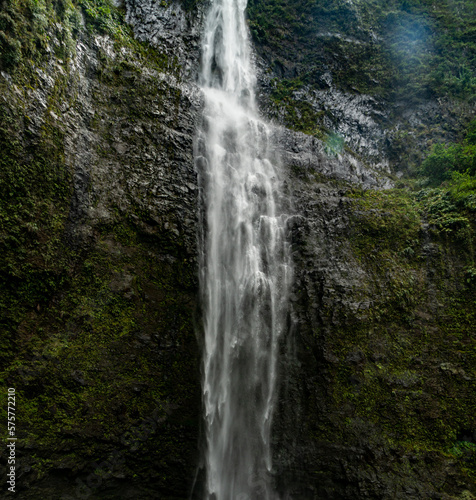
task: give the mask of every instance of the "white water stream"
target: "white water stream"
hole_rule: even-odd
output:
[[[270,140],[270,128],[258,117],[255,101],[255,72],[252,64],[245,16],[246,0],[212,0],[206,21],[202,50],[201,84],[205,99],[202,125],[197,138],[196,161],[203,191],[204,223],[200,270],[200,280],[204,317],[205,342],[203,368],[203,389],[206,435],[205,467],[206,471],[206,500],[267,500],[276,499],[271,480],[270,434],[276,397],[277,362],[279,340],[285,328],[288,293],[291,276],[291,264],[289,246],[285,238],[285,217],[280,210],[281,186],[274,152]]]

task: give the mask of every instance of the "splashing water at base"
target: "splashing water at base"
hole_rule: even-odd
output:
[[[270,437],[276,387],[278,343],[285,326],[288,292],[291,276],[290,252],[285,237],[284,215],[280,211],[280,176],[271,160],[276,163],[270,143],[270,129],[257,115],[254,92],[255,76],[251,61],[245,15],[246,2],[239,0],[213,0],[208,13],[203,40],[201,83],[205,100],[202,125],[197,138],[196,162],[203,191],[204,221],[200,276],[205,335],[203,389],[206,432],[206,498],[210,500],[269,500],[278,498],[272,488],[269,474],[271,470]]]

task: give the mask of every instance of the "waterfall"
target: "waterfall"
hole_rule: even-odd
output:
[[[212,0],[206,20],[203,38],[200,84],[204,94],[203,117],[196,144],[196,163],[202,189],[203,209],[203,225],[200,264],[200,283],[204,317],[203,396],[205,416],[206,448],[204,459],[206,471],[206,500],[258,500],[276,499],[271,480],[270,434],[276,397],[277,362],[280,337],[285,329],[288,293],[292,270],[288,243],[285,238],[285,217],[282,206],[282,189],[276,156],[270,139],[271,128],[258,117],[255,99],[255,73],[252,63],[245,16],[246,0]]]

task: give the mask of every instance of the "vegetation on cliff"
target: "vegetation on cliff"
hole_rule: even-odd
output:
[[[381,156],[387,155],[397,170],[414,175],[435,142],[454,141],[471,118],[476,92],[476,54],[475,25],[472,2],[463,0],[444,2],[428,0],[362,1],[346,2],[338,0],[303,1],[272,1],[250,0],[249,5],[249,22],[258,51],[266,62],[266,72],[262,77],[270,88],[270,99],[264,106],[271,116],[288,127],[321,138],[340,135],[347,147],[362,155],[359,144],[377,141]],[[364,128],[375,121],[385,131],[386,138],[380,141]],[[364,99],[368,102],[373,99],[370,109],[359,109],[358,104]],[[359,114],[365,116],[359,122]]]
[[[397,0],[382,2],[378,0],[347,2],[336,0],[275,0],[271,1],[251,0],[249,6],[250,27],[257,43],[271,49],[272,65],[286,77],[294,78],[297,84],[322,85],[321,75],[327,70],[339,85],[350,90],[408,99],[413,99],[430,94],[442,96],[450,95],[463,99],[472,99],[476,91],[476,79],[474,72],[476,61],[476,26],[473,14],[474,4],[471,0],[456,0],[448,3],[435,0]]]
[[[0,347],[2,388],[17,387],[22,498],[58,498],[57,492],[116,497],[126,491],[137,498],[186,497],[193,477],[200,414],[199,354],[193,321],[196,307],[195,208],[185,204],[197,197],[190,184],[193,143],[193,114],[176,80],[178,62],[134,38],[124,19],[124,11],[107,0],[0,0]],[[291,170],[290,182],[300,208],[310,222],[305,237],[293,236],[298,280],[293,305],[300,321],[295,327],[298,359],[285,374],[291,387],[291,371],[296,370],[302,405],[281,404],[281,414],[292,411],[299,424],[288,430],[298,451],[283,451],[283,464],[293,464],[317,492],[320,484],[333,499],[348,487],[355,498],[425,498],[430,486],[443,498],[471,499],[476,492],[475,351],[474,343],[476,268],[475,259],[476,163],[475,122],[470,120],[475,100],[476,29],[473,1],[403,0],[399,1],[249,0],[249,23],[256,44],[269,64],[268,112],[286,126],[327,141],[325,151],[333,158],[352,149],[332,126],[332,112],[314,105],[312,93],[336,89],[353,96],[369,95],[389,111],[382,119],[382,128],[392,128],[396,114],[404,117],[388,139],[391,162],[408,167],[406,176],[393,178],[398,189],[372,192],[306,169]],[[432,119],[415,124],[404,116],[408,107],[445,102]],[[324,451],[321,459],[292,460],[308,452]]]
[[[147,154],[161,155],[163,168],[181,156],[166,125],[151,112],[167,114],[170,126],[176,126],[181,99],[180,89],[158,81],[157,74],[166,70],[173,78],[176,66],[164,55],[133,38],[122,11],[106,0],[63,1],[5,0],[0,3],[0,271],[1,388],[15,387],[17,398],[17,489],[22,498],[95,498],[103,488],[120,495],[113,487],[124,479],[135,494],[147,496],[149,488],[169,494],[171,489],[188,492],[182,476],[193,477],[193,462],[182,457],[195,455],[198,427],[198,356],[193,321],[196,285],[194,258],[168,213],[157,214],[149,200],[151,192],[134,196],[133,171]],[[109,194],[120,185],[126,202]],[[124,152],[118,138],[127,136],[131,143]],[[101,181],[99,173],[110,168],[115,174]],[[98,207],[106,207],[106,217],[94,215]],[[6,407],[1,408],[0,419],[6,423]],[[166,230],[163,218],[171,220]]]
[[[311,438],[324,452],[314,452],[311,462],[320,466],[306,475],[318,498],[468,498],[474,498],[476,474],[475,367],[475,289],[476,185],[474,127],[474,105],[476,97],[476,47],[473,2],[399,1],[386,2],[294,1],[249,1],[250,26],[259,51],[267,63],[263,79],[271,94],[264,106],[274,118],[292,129],[326,140],[328,156],[348,153],[363,161],[376,161],[352,150],[353,145],[374,140],[364,128],[369,121],[377,122],[386,133],[379,147],[399,173],[393,180],[398,189],[375,191],[350,188],[341,179],[325,180],[311,167],[293,171],[297,208],[308,220],[294,238],[298,272],[295,308],[300,316],[298,349],[301,369],[287,379],[286,394],[292,394],[293,383],[301,387],[296,407],[309,409],[297,424],[282,405],[283,423],[305,426],[301,439]],[[341,100],[354,107],[347,117],[358,122],[351,132],[338,108]],[[283,486],[297,480],[281,466]],[[283,427],[279,445],[293,449]],[[372,96],[371,108],[362,106],[360,96]],[[328,199],[339,199],[338,210]],[[287,373],[293,373],[294,366],[286,365]]]

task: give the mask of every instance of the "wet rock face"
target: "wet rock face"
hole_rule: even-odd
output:
[[[334,137],[341,141],[338,150],[345,149],[347,156],[353,157],[353,162],[361,165],[360,169],[373,170],[373,177],[386,177],[391,173],[400,176],[410,168],[419,165],[432,144],[436,141],[444,142],[454,140],[460,127],[460,119],[456,115],[470,116],[470,108],[444,99],[436,100],[430,98],[418,103],[395,102],[381,97],[352,92],[340,88],[329,78],[329,84],[322,88],[317,84],[304,86],[288,94],[294,105],[283,105],[272,98],[276,83],[280,78],[263,59],[259,59],[259,91],[260,103],[263,113],[282,123],[288,122],[286,106],[298,106],[305,104],[315,116],[312,123],[324,148],[330,137]],[[290,128],[299,128],[300,118],[294,118]],[[349,171],[349,180],[354,183],[353,171]],[[286,144],[282,144],[283,150],[287,149]]]
[[[424,18],[433,18],[430,24],[433,40],[448,30],[441,26],[428,8],[397,12],[388,6],[376,6],[363,2],[345,2],[328,0],[312,5],[303,3],[299,11],[294,5],[283,6],[281,10],[260,0],[250,0],[248,9],[259,69],[260,103],[264,113],[297,130],[307,129],[315,135],[337,134],[357,158],[372,167],[382,171],[390,170],[400,174],[418,167],[433,143],[452,141],[472,114],[471,107],[464,99],[451,99],[448,94],[432,87],[422,72],[412,66],[411,57],[416,54],[426,60],[429,68],[436,68],[434,47],[425,44],[423,32],[413,33],[414,41],[423,44],[415,53],[401,42],[402,31],[411,30],[408,19],[412,19],[414,30]],[[425,56],[417,51],[425,48]],[[396,19],[406,19],[401,25]]]
[[[464,471],[472,453],[460,460],[449,450],[452,446],[471,447],[461,441],[464,435],[472,443],[471,435],[459,419],[463,413],[467,422],[475,422],[469,409],[475,379],[468,376],[471,353],[466,347],[463,354],[448,346],[453,304],[472,293],[459,280],[467,259],[459,254],[457,242],[443,242],[418,221],[407,234],[402,225],[397,237],[374,230],[381,224],[389,231],[385,221],[391,210],[362,205],[352,190],[335,188],[329,183],[312,182],[312,175],[290,181],[297,217],[291,229],[294,254],[295,278],[291,304],[290,332],[283,344],[281,363],[281,392],[274,423],[274,463],[277,487],[283,498],[301,499],[427,499],[472,498],[472,481]],[[452,323],[464,339],[459,348],[469,340],[472,329],[469,317],[467,321]],[[403,257],[401,240],[415,241],[415,255],[410,259]],[[438,418],[445,413],[445,429],[439,427]],[[458,305],[459,315],[474,308]],[[433,444],[423,450],[420,445],[428,439]],[[445,404],[445,393],[455,401]],[[371,227],[372,237],[363,244]],[[451,364],[445,357],[460,361]],[[396,201],[396,209],[404,201]]]
[[[113,206],[123,213],[141,211],[147,215],[145,221],[136,216],[138,223],[145,224],[144,229],[151,232],[164,231],[184,243],[191,254],[195,254],[196,200],[197,191],[193,162],[194,123],[200,99],[193,86],[180,85],[175,77],[168,77],[156,71],[136,67],[134,72],[125,71],[117,86],[104,85],[95,77],[103,68],[97,57],[110,57],[111,63],[120,58],[113,50],[111,41],[106,38],[96,37],[87,45],[79,44],[75,64],[76,70],[72,77],[79,92],[75,107],[67,109],[62,117],[72,129],[66,137],[65,154],[74,171],[74,193],[70,212],[71,238],[96,224],[110,224],[115,218]]]
[[[284,128],[278,128],[275,132],[275,140],[279,147],[281,160],[296,176],[319,175],[323,178],[358,184],[368,188],[387,188],[392,187],[393,183],[387,175],[387,170],[371,168],[355,157],[355,155],[344,150],[334,151],[323,141],[309,135]]]
[[[387,150],[393,139],[390,121],[391,108],[384,102],[369,95],[364,95],[347,92],[335,87],[329,79],[329,86],[324,89],[306,86],[292,93],[293,99],[298,103],[304,103],[311,108],[314,114],[321,117],[315,125],[332,132],[332,136],[343,142],[341,144],[331,145],[331,149],[338,149],[338,153],[346,153],[346,157],[361,171],[367,170],[367,177],[386,177],[392,170],[390,158]],[[276,104],[270,105],[270,95],[273,91],[273,87],[269,82],[274,78],[279,78],[266,67],[264,61],[260,61],[260,91],[261,105],[264,113],[285,119],[284,112],[275,110]],[[355,177],[355,171],[349,168],[344,159],[339,176],[343,179],[345,170],[349,181],[368,184],[364,178]],[[326,140],[321,138],[314,141],[321,144],[321,149],[326,149]],[[285,141],[281,144],[286,154],[288,147]],[[304,153],[309,147],[308,143],[302,147]],[[332,154],[327,156],[332,164]],[[331,173],[326,170],[325,175]]]
[[[48,59],[26,84],[3,71],[0,78],[2,110],[11,122],[19,116],[18,139],[29,162],[37,144],[57,138],[58,158],[69,191],[63,206],[51,204],[41,215],[28,214],[22,232],[36,235],[32,222],[42,222],[48,213],[63,213],[29,245],[16,273],[29,266],[39,273],[34,282],[59,282],[38,298],[20,297],[15,314],[14,352],[5,378],[23,392],[24,439],[28,439],[20,482],[22,498],[59,498],[61,494],[94,498],[188,498],[198,462],[199,423],[201,418],[199,317],[197,299],[197,261],[198,191],[194,160],[194,138],[202,100],[196,84],[203,4],[187,10],[182,3],[125,0],[126,17],[143,46],[138,54],[132,42],[115,44],[109,35],[81,27],[68,62],[59,59],[51,46]],[[292,205],[289,229],[294,252],[295,282],[291,298],[290,331],[282,346],[280,395],[273,436],[276,483],[284,499],[473,499],[472,485],[464,471],[472,467],[474,436],[474,365],[470,348],[474,322],[470,292],[464,278],[469,250],[452,235],[436,236],[403,197],[388,207],[383,200],[369,201],[359,188],[390,188],[389,170],[401,167],[402,158],[427,139],[418,133],[438,118],[449,125],[435,132],[437,138],[454,137],[457,118],[450,103],[431,101],[410,106],[339,88],[323,67],[315,85],[298,89],[294,99],[307,102],[326,127],[345,139],[345,145],[283,127],[272,101],[273,78],[295,77],[299,69],[294,63],[277,65],[257,46],[261,112],[277,121],[275,136]],[[47,248],[40,257],[30,248]]]
[[[385,149],[386,131],[382,125],[388,118],[388,110],[384,111],[384,104],[371,96],[347,93],[331,88],[327,90],[316,90],[308,89],[296,93],[296,99],[304,99],[311,103],[316,112],[324,111],[325,115],[323,125],[343,137],[350,149],[359,155],[371,160],[371,164],[376,168],[382,170],[390,170],[387,157],[382,157],[382,153]]]
[[[181,68],[181,72],[186,79],[194,81],[198,72],[198,66],[200,59],[200,51],[201,29],[203,18],[204,4],[200,3],[187,11],[183,3],[178,1],[168,2],[158,2],[154,0],[125,0],[127,10],[126,21],[131,25],[138,40],[149,42],[160,51],[164,51],[170,58],[174,59]]]
[[[55,177],[42,179],[47,184],[64,184],[61,201],[37,195],[37,185],[22,191],[21,203],[34,207],[43,201],[47,207],[18,215],[19,233],[23,235],[29,266],[25,267],[15,248],[6,250],[13,267],[18,265],[19,284],[30,271],[34,283],[48,283],[32,299],[23,284],[11,293],[16,309],[9,328],[13,347],[6,355],[5,378],[23,395],[21,438],[30,451],[21,454],[18,488],[23,498],[97,498],[106,491],[115,498],[188,497],[198,461],[197,443],[200,418],[200,358],[193,320],[196,313],[198,192],[193,153],[195,125],[202,99],[193,83],[181,83],[188,62],[162,56],[130,39],[116,39],[83,26],[76,35],[68,59],[59,60],[55,55],[54,26],[50,34],[51,46],[32,77],[4,72],[0,76],[2,135],[10,125],[12,142],[23,145],[11,160],[55,173]],[[39,163],[38,144],[54,156]],[[38,399],[52,393],[51,404],[38,403]]]

